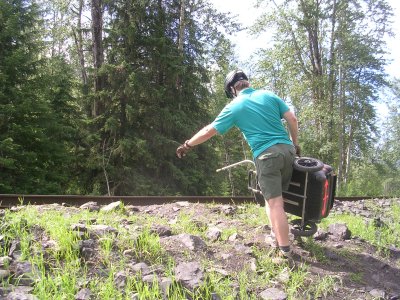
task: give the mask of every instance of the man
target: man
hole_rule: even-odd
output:
[[[240,129],[252,151],[256,166],[259,185],[267,204],[266,209],[276,241],[282,255],[287,258],[291,256],[288,221],[283,205],[282,191],[288,189],[293,169],[293,163],[296,153],[300,156],[300,148],[298,144],[298,125],[296,116],[280,98],[271,92],[251,88],[247,76],[240,70],[235,70],[228,74],[225,81],[225,91],[228,98],[234,98],[220,113],[213,122],[196,133],[193,137],[177,148],[176,153],[179,158],[183,157],[193,147],[206,141],[218,133],[222,135],[235,125]],[[283,117],[287,122],[291,140],[282,122]]]

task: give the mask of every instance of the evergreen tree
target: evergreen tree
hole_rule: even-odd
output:
[[[64,139],[68,131],[62,118],[67,114],[65,100],[69,92],[69,79],[67,73],[62,76],[65,69],[59,69],[60,65],[57,66],[58,74],[48,74],[49,69],[42,55],[45,49],[42,36],[41,17],[38,7],[34,1],[17,0],[15,1],[0,1],[0,193],[62,193],[69,179],[69,158]]]
[[[212,9],[211,5],[205,1],[185,1],[127,1],[111,2],[107,4],[107,22],[103,25],[107,34],[103,42],[106,60],[97,73],[105,79],[101,91],[96,89],[94,95],[102,106],[102,110],[92,118],[91,152],[88,166],[95,174],[92,192],[123,195],[124,194],[208,194],[218,192],[218,183],[214,176],[217,165],[215,152],[210,150],[211,144],[201,145],[183,161],[178,160],[175,155],[176,147],[194,132],[211,121],[213,117],[208,114],[208,105],[210,100],[208,67],[218,54],[214,46],[225,38],[218,27],[229,23],[228,18]]]

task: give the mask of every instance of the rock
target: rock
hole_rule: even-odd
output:
[[[232,242],[233,242],[239,239],[243,239],[244,238],[240,235],[236,233],[234,233],[228,237],[228,240]]]
[[[100,209],[100,207],[97,202],[90,201],[92,202],[88,202],[80,206],[80,209],[86,209],[90,211],[99,211]]]
[[[190,250],[195,251],[204,249],[208,246],[206,244],[200,237],[183,233],[185,234],[180,234],[176,236],[177,241],[178,241]]]
[[[207,238],[212,242],[214,242],[220,239],[222,234],[222,232],[219,228],[215,227],[212,227],[211,229],[210,227],[206,233]]]
[[[236,245],[235,246],[235,250],[240,253],[251,255],[253,252],[251,247],[248,247],[242,244],[238,244]]]
[[[4,257],[0,257],[0,267],[9,266],[10,262],[11,264],[12,258],[8,256],[2,256]]]
[[[172,234],[172,230],[169,226],[159,225],[155,225],[151,227],[151,233],[154,233],[161,237],[166,236],[171,236]]]
[[[17,286],[12,289],[14,290],[12,291],[26,294],[30,294],[34,289],[34,287],[30,286]]]
[[[20,255],[19,254],[15,255],[15,252],[19,253],[21,248],[20,244],[20,240],[18,239],[16,239],[11,242],[11,245],[9,249],[8,256],[13,258],[14,259],[18,259]]]
[[[148,274],[150,275],[143,276],[142,279],[143,282],[149,284],[147,285],[151,286],[156,282],[158,283],[159,281],[158,276],[155,274]]]
[[[203,272],[200,267],[200,263],[196,262],[185,262],[178,264],[175,268],[175,279],[185,287],[191,290],[193,290],[201,285],[204,279],[204,275]]]
[[[229,272],[223,269],[219,268],[212,268],[208,271],[211,271],[219,274],[220,275],[224,276],[222,277],[227,277],[229,276]]]
[[[90,259],[93,255],[95,251],[96,243],[93,239],[89,239],[87,240],[82,240],[78,242],[78,246],[82,257],[86,259]]]
[[[374,289],[369,292],[369,293],[373,298],[377,300],[384,299],[385,299],[385,291],[378,289]]]
[[[174,203],[177,204],[179,206],[183,207],[187,207],[191,204],[187,201],[178,201]]]
[[[256,272],[257,270],[257,262],[255,258],[250,258],[248,262],[247,263],[248,266],[251,271]]]
[[[317,231],[314,235],[314,240],[323,241],[327,239],[328,235],[328,233],[324,230],[320,228],[319,227]]]
[[[114,283],[118,290],[120,290],[120,291],[124,289],[126,285],[127,280],[127,276],[125,272],[123,271],[119,271],[121,272],[116,273],[114,277]]]
[[[160,282],[160,287],[163,294],[164,295],[168,295],[171,284],[172,286],[173,280],[171,278],[163,277]]]
[[[290,272],[289,268],[285,267],[277,276],[277,280],[280,282],[285,283],[289,282],[290,278]]]
[[[216,293],[211,293],[211,300],[222,300],[222,298]]]
[[[132,294],[130,297],[131,300],[139,300],[139,293],[134,293],[136,294]]]
[[[231,205],[222,205],[220,209],[221,213],[222,213],[228,216],[233,215],[236,211],[236,207],[235,207]]]
[[[390,255],[394,258],[396,259],[400,258],[400,248],[398,248],[394,245],[390,245],[392,246],[389,246]]]
[[[75,296],[75,299],[78,300],[90,300],[92,298],[92,294],[90,290],[91,289],[85,288],[81,289]]]
[[[16,284],[19,285],[31,286],[32,285],[41,279],[40,273],[37,266],[33,265],[29,262],[25,261],[21,262],[13,262],[10,266],[10,271],[12,275],[16,280]]]
[[[77,231],[82,232],[84,232],[82,233],[87,232],[87,226],[85,224],[77,223],[76,224],[72,224],[70,227],[72,231]]]
[[[326,250],[324,252],[326,257],[331,260],[335,261],[339,260],[339,256],[336,254],[337,253],[328,249],[324,249]]]
[[[350,239],[351,235],[351,233],[346,224],[340,223],[334,223],[336,224],[332,224],[329,226],[328,233],[333,236],[333,239],[340,240],[345,240]]]
[[[112,203],[111,203],[105,206],[100,209],[103,212],[110,212],[114,210],[115,210],[121,206],[122,202],[121,201],[117,201]]]
[[[282,290],[275,288],[270,288],[265,290],[259,294],[259,297],[264,300],[285,300],[287,299],[287,295]]]
[[[113,233],[117,233],[117,230],[111,226],[99,224],[100,225],[91,225],[88,227],[88,231],[89,231],[91,235],[94,235],[98,237],[101,237],[108,234]]]
[[[136,273],[140,273],[143,276],[145,276],[151,273],[150,267],[145,263],[143,262],[141,262],[130,266],[131,270],[136,274]]]
[[[11,271],[7,270],[0,269],[0,282],[1,282],[10,276],[10,272]]]
[[[19,292],[10,292],[5,298],[5,300],[39,300],[36,296],[29,294],[27,294]]]

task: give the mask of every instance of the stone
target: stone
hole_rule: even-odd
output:
[[[287,296],[284,291],[281,290],[276,288],[268,288],[259,294],[259,297],[264,300],[286,300],[287,298]]]
[[[4,257],[0,257],[0,267],[9,266],[10,262],[11,264],[12,258],[8,256],[2,256]]]
[[[319,227],[317,231],[314,235],[314,240],[323,241],[327,239],[328,235],[328,233],[324,230],[320,228]]]
[[[88,228],[89,231],[91,235],[94,235],[98,237],[101,237],[108,234],[113,233],[117,233],[117,230],[111,226],[99,224],[97,225],[90,225]]]
[[[215,227],[212,227],[211,229],[210,227],[206,233],[207,238],[212,242],[214,242],[220,239],[222,234],[222,232],[219,228]]]
[[[33,265],[29,262],[25,261],[21,262],[13,262],[10,266],[10,271],[13,276],[16,280],[15,284],[20,285],[30,286],[32,285],[36,282],[40,280],[41,276],[37,266]]]
[[[7,270],[0,269],[0,282],[4,280],[10,276],[10,272],[11,271]]]
[[[90,211],[99,211],[100,209],[100,207],[97,202],[91,201],[89,202],[88,202],[80,206],[80,209],[86,209]]]
[[[123,271],[119,271],[121,272],[117,272],[114,277],[114,283],[118,290],[123,290],[125,288],[127,280],[127,276],[125,272]]]
[[[191,290],[192,290],[199,287],[202,283],[204,279],[204,274],[200,267],[200,263],[196,262],[183,262],[178,264],[175,268],[175,279],[185,287]]]
[[[114,210],[115,210],[121,206],[122,202],[121,201],[117,201],[112,203],[111,203],[105,206],[100,209],[103,212],[110,212]]]
[[[341,240],[345,240],[350,239],[351,235],[351,233],[346,224],[340,223],[334,223],[336,224],[332,224],[329,226],[328,233],[333,236],[334,239]]]
[[[206,244],[200,237],[188,234],[181,234],[177,236],[176,235],[177,240],[190,250],[196,251],[202,249],[206,248],[207,246]]]
[[[145,283],[146,283],[150,286],[151,286],[155,283],[153,282],[159,282],[158,277],[156,274],[149,274],[147,275],[142,277],[142,281]]]
[[[156,234],[161,237],[166,236],[171,236],[172,234],[172,230],[169,226],[159,225],[155,225],[151,227],[151,232]]]
[[[163,294],[163,295],[167,295],[171,286],[173,282],[173,280],[171,278],[163,277],[160,282],[160,287]]]
[[[10,292],[5,298],[5,300],[39,300],[36,296],[29,294],[27,294],[19,292]]]
[[[136,274],[136,273],[140,273],[143,276],[145,276],[151,273],[150,267],[145,263],[143,262],[141,262],[130,266],[131,270]]]
[[[369,293],[373,298],[377,300],[384,299],[385,299],[385,291],[378,289],[374,289],[369,292]]]
[[[92,293],[89,288],[84,288],[82,289],[75,295],[75,299],[78,300],[90,300],[92,297]]]

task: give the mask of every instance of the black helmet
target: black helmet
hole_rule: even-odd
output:
[[[234,98],[234,96],[231,91],[231,86],[232,88],[235,84],[237,82],[241,80],[248,80],[248,78],[244,72],[240,70],[233,70],[235,71],[231,71],[226,77],[224,85],[225,92],[227,97],[230,98]]]

